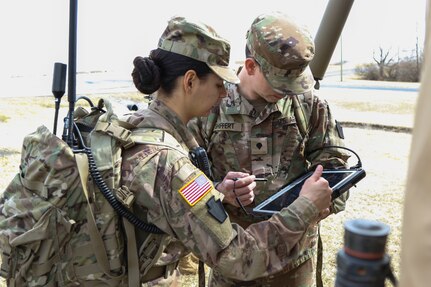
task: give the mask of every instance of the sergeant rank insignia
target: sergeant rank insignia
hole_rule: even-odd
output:
[[[193,206],[203,198],[212,188],[212,184],[203,173],[200,173],[194,178],[182,187],[179,191],[179,192],[186,201],[190,206]]]

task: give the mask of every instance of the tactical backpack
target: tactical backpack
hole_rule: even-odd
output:
[[[126,124],[121,122],[113,112],[111,104],[107,100],[103,100],[89,113],[79,107],[75,113],[75,121],[82,133],[83,150],[79,153],[49,131],[45,126],[41,126],[33,133],[24,138],[19,171],[0,197],[0,249],[2,253],[0,275],[6,279],[8,286],[139,286],[141,277],[151,266],[162,248],[164,235],[154,226],[146,225],[134,216],[129,210],[134,196],[124,187],[120,187],[121,165],[122,161],[121,150],[131,145],[130,132]],[[137,250],[135,239],[134,225],[150,234],[147,239],[158,244],[142,244],[150,247]]]

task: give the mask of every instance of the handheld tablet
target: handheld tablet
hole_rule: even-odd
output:
[[[281,188],[278,192],[267,199],[253,209],[254,212],[258,213],[273,214],[278,212],[283,208],[291,204],[299,195],[299,193],[305,180],[313,174],[313,170],[289,184]],[[332,200],[333,200],[349,189],[362,179],[364,178],[366,174],[365,170],[361,169],[348,169],[326,170],[323,171],[322,175],[328,182],[333,191],[332,196]]]

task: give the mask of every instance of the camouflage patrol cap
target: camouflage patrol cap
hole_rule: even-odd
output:
[[[239,83],[239,79],[236,75],[233,69],[229,68],[230,46],[229,42],[218,35],[214,29],[206,24],[181,17],[173,17],[168,23],[168,25],[159,40],[158,48],[168,51],[186,56],[206,63],[218,76],[227,81],[233,83]]]
[[[310,69],[308,65],[314,56],[314,42],[308,31],[294,22],[288,16],[278,12],[266,14],[262,14],[255,19],[247,33],[247,45],[254,59],[258,62],[265,77],[273,88],[281,93],[290,94],[300,94],[308,91],[312,89],[314,84],[314,80]]]

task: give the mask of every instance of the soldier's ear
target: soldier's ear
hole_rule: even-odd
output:
[[[254,75],[256,73],[256,69],[258,68],[257,64],[253,58],[246,58],[243,69],[247,69],[246,70],[249,76],[250,75]]]
[[[188,70],[184,75],[183,82],[182,80],[183,87],[186,92],[191,92],[194,86],[194,82],[197,78],[197,75],[195,71],[193,70]]]

